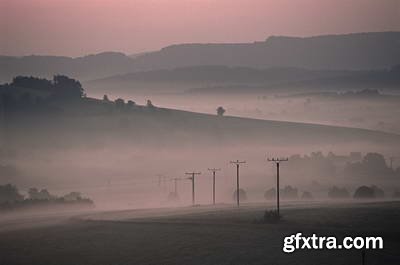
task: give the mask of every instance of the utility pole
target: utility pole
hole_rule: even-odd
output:
[[[157,174],[158,178],[158,185],[160,189],[162,185],[162,188],[164,192],[166,189],[167,179],[166,181],[166,176],[161,174]]]
[[[167,177],[165,176],[163,176],[163,186],[164,192],[167,188]]]
[[[242,161],[236,160],[238,161],[230,161],[231,164],[235,164],[236,165],[237,173],[237,185],[236,194],[237,204],[238,208],[240,206],[240,202],[239,187],[239,168],[240,164],[242,164],[246,163],[246,161]]]
[[[389,158],[390,162],[390,169],[394,170],[393,169],[393,162],[396,158],[397,157],[393,157],[393,156]]]
[[[191,177],[187,178],[192,180],[192,206],[196,205],[195,204],[195,175],[199,175],[202,173],[200,172],[187,172],[184,174],[189,175],[191,175]]]
[[[179,178],[173,178],[174,184],[174,192],[177,196],[178,195],[177,182],[178,181],[182,179]]]
[[[158,177],[158,186],[161,187],[161,178],[162,176],[161,175],[157,175]]]
[[[277,213],[279,217],[280,215],[280,199],[279,194],[280,190],[279,183],[279,176],[280,162],[283,162],[288,161],[288,158],[268,158],[267,160],[270,162],[274,162],[276,163],[277,171]]]
[[[214,168],[210,169],[210,167],[208,170],[213,172],[213,205],[215,205],[215,179],[216,171],[220,171],[221,169]]]

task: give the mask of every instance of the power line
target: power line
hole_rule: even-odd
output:
[[[280,162],[283,162],[288,161],[288,158],[268,158],[266,159],[270,162],[274,162],[276,163],[277,171],[277,213],[279,217],[280,215],[280,206],[279,187],[279,176]]]
[[[213,172],[213,205],[215,205],[215,200],[216,202],[215,197],[216,199],[215,192],[215,179],[216,171],[220,171],[222,169],[218,168],[211,168],[211,169],[209,168],[208,170]]]
[[[237,185],[236,194],[237,204],[238,208],[240,206],[240,202],[239,187],[239,168],[240,164],[242,164],[246,163],[246,161],[242,161],[236,160],[238,161],[230,161],[231,164],[235,164],[236,165],[237,173]]]
[[[195,175],[199,175],[202,173],[200,172],[187,172],[185,174],[187,175],[191,175],[191,177],[187,178],[192,180],[192,204],[194,207],[195,203]]]

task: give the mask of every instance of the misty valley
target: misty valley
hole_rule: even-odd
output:
[[[236,264],[328,264],[361,264],[399,264],[400,212],[400,32],[376,32],[318,36],[305,38],[273,36],[261,42],[229,44],[181,44],[169,46],[157,51],[129,56],[122,53],[109,52],[74,58],[57,56],[0,56],[0,264]],[[385,249],[317,250],[297,250],[289,255],[282,252],[283,237],[300,232],[304,234],[333,235],[340,239],[350,236],[382,236],[385,241]]]
[[[273,156],[291,157],[283,167],[285,174],[284,183],[290,188],[299,186],[304,192],[315,193],[314,197],[326,200],[329,188],[339,185],[344,186],[352,192],[359,186],[370,185],[388,189],[386,193],[388,199],[398,193],[397,180],[400,174],[396,159],[399,136],[393,133],[331,125],[320,125],[307,123],[266,120],[229,116],[229,107],[226,113],[205,114],[158,107],[148,100],[145,106],[132,101],[119,98],[112,100],[106,95],[101,99],[89,98],[78,80],[58,75],[52,80],[21,76],[2,86],[3,129],[2,172],[4,179],[25,189],[45,184],[44,188],[56,189],[62,192],[64,187],[78,188],[100,204],[105,199],[111,205],[114,199],[121,205],[138,205],[167,201],[167,196],[159,198],[156,175],[163,174],[171,178],[184,176],[185,171],[193,169],[203,171],[209,166],[215,165],[223,168],[223,177],[217,180],[223,184],[222,202],[230,202],[234,188],[234,172],[228,162],[237,157],[248,161],[245,169],[247,176],[243,178],[242,185],[247,186],[249,200],[260,201],[268,185],[273,186],[274,169],[267,167],[266,157]],[[336,104],[351,105],[378,102],[386,112],[397,99],[396,95],[383,95],[376,91],[364,90],[356,93],[302,94],[286,95],[269,99],[262,96],[256,100],[285,104],[286,108],[295,109],[299,103],[290,103],[300,98],[304,106],[320,99],[322,105]],[[202,176],[198,182],[202,191],[198,198],[207,203],[210,177]],[[355,112],[347,109],[336,107],[342,111]],[[116,199],[108,193],[117,193]],[[191,189],[185,188],[188,197]],[[237,100],[239,105],[247,102]],[[302,196],[296,192],[295,198]],[[168,189],[173,186],[169,182]]]

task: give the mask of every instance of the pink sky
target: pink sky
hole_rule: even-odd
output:
[[[395,0],[236,0],[0,0],[0,55],[19,55],[40,54],[78,56],[105,51],[120,51],[128,54],[158,49],[171,44],[194,42],[249,42],[262,40],[271,35],[285,35],[304,36],[358,32],[400,30],[400,1]]]

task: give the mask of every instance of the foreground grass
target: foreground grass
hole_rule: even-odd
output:
[[[297,251],[292,254],[282,253],[283,237],[298,232],[305,234],[348,236],[376,235],[384,237],[385,251],[367,251],[367,264],[400,264],[397,258],[389,255],[396,255],[400,246],[400,202],[382,202],[359,204],[338,204],[282,207],[284,221],[278,224],[257,224],[254,220],[263,216],[265,207],[261,205],[246,205],[238,209],[230,206],[189,208],[170,210],[107,212],[82,216],[46,226],[0,231],[0,264],[111,264],[147,264],[152,265],[185,264],[235,264],[239,265],[256,264],[361,264],[361,252],[356,250],[324,251],[317,250]]]

